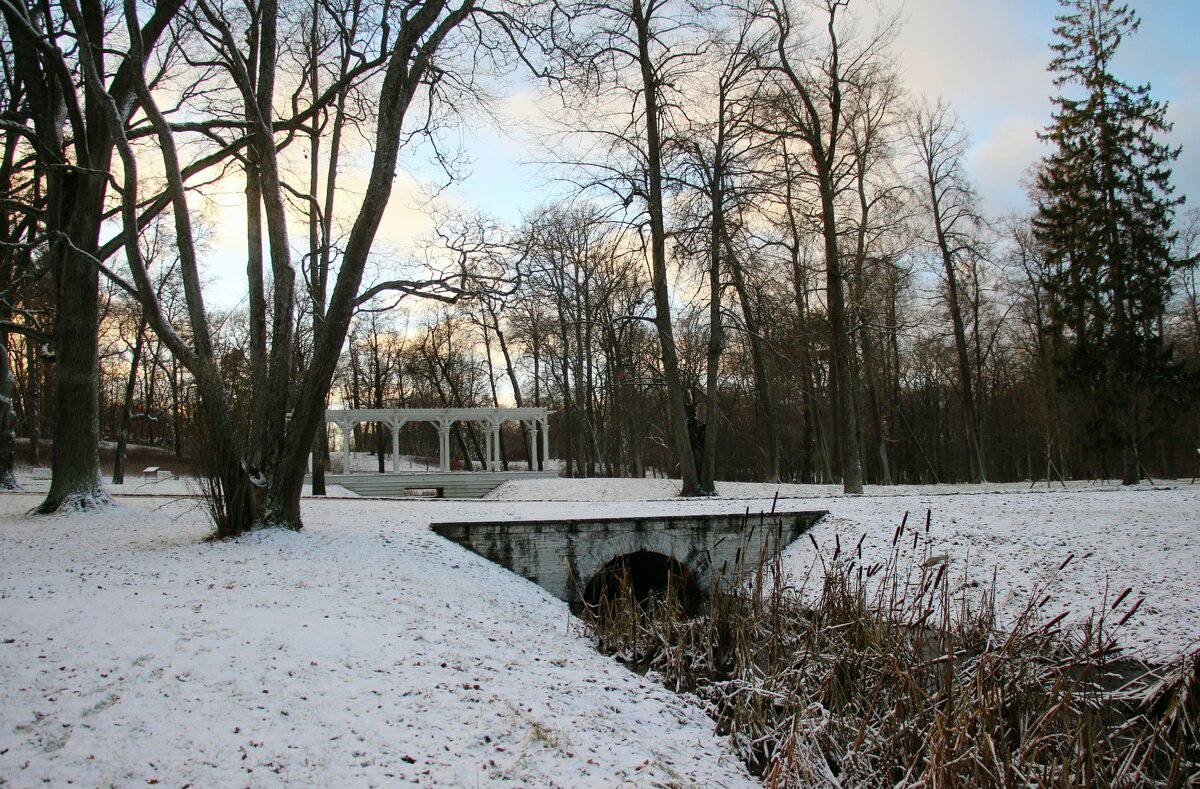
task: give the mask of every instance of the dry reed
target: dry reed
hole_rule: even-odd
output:
[[[688,616],[672,588],[651,600],[637,600],[628,581],[584,615],[602,650],[654,675],[670,688],[693,695],[707,710],[750,769],[771,787],[1146,786],[1200,786],[1200,650],[1155,669],[1124,656],[1116,639],[1141,602],[1125,589],[1081,626],[1067,626],[1065,613],[1049,614],[1048,582],[1034,591],[1020,614],[1001,628],[996,620],[995,577],[988,587],[952,582],[946,558],[932,553],[927,514],[925,529],[909,527],[907,516],[894,533],[889,559],[863,566],[861,546],[844,552],[839,541],[800,582],[789,581],[778,549],[742,559],[744,583],[710,592],[698,615]],[[917,550],[904,560],[900,546],[911,540]]]

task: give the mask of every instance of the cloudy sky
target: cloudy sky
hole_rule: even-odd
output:
[[[886,13],[901,9],[903,25],[895,50],[906,85],[915,93],[948,100],[957,108],[972,136],[971,171],[989,212],[999,214],[1026,209],[1026,197],[1019,183],[1024,172],[1044,152],[1035,134],[1049,122],[1053,89],[1047,67],[1054,18],[1060,7],[1054,0],[876,0]],[[1151,83],[1153,97],[1170,102],[1169,117],[1175,124],[1172,141],[1185,147],[1175,167],[1176,192],[1191,195],[1188,206],[1200,204],[1200,130],[1200,0],[1132,0],[1143,20],[1138,34],[1123,43],[1114,68],[1128,83]],[[475,158],[470,181],[455,189],[465,202],[486,206],[506,220],[518,219],[521,208],[535,207],[545,193],[533,167],[517,163],[538,154],[492,130],[474,131],[470,148]]]
[[[1044,152],[1034,134],[1049,122],[1053,85],[1046,67],[1058,3],[1053,0],[907,0],[907,20],[897,48],[907,80],[913,90],[947,98],[958,107],[974,139],[971,157],[974,177],[993,213],[1024,208],[1026,199],[1018,183],[1021,173]],[[1175,169],[1176,190],[1200,201],[1200,61],[1196,41],[1200,28],[1200,0],[1133,0],[1143,22],[1137,34],[1123,43],[1114,67],[1118,75],[1130,83],[1151,83],[1153,97],[1170,102],[1168,118],[1174,122],[1173,141],[1185,147]]]
[[[1050,120],[1051,75],[1046,71],[1054,18],[1060,6],[1051,0],[875,0],[885,13],[902,12],[904,23],[894,49],[906,84],[912,93],[944,98],[956,107],[971,135],[970,168],[987,212],[995,216],[1029,209],[1021,184],[1024,172],[1044,154],[1036,135]],[[1133,0],[1143,20],[1140,32],[1122,44],[1115,67],[1119,76],[1131,83],[1151,83],[1154,98],[1170,102],[1168,118],[1176,125],[1170,139],[1185,149],[1174,167],[1176,193],[1190,196],[1186,208],[1200,206],[1200,56],[1194,39],[1200,29],[1200,0]],[[548,157],[529,139],[532,132],[518,123],[510,134],[483,125],[461,132],[461,142],[471,156],[470,177],[440,195],[442,200],[481,209],[506,222],[515,222],[547,201],[554,190],[531,161]],[[213,206],[213,222],[219,228],[208,256],[216,302],[234,305],[244,297],[245,232],[241,185],[235,184]],[[402,249],[433,231],[422,180],[437,180],[414,156],[401,167],[376,249]],[[533,115],[533,90],[525,90],[508,102],[514,117]],[[352,172],[341,181],[351,185]]]

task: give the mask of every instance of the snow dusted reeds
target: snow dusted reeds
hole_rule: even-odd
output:
[[[913,528],[906,515],[893,534],[889,558],[864,565],[862,546],[815,546],[817,559],[801,579],[787,576],[779,552],[742,558],[749,569],[747,583],[710,593],[698,615],[690,616],[671,582],[664,593],[639,600],[628,582],[593,608],[588,619],[602,649],[655,674],[667,686],[698,697],[751,770],[772,787],[979,786],[1194,787],[1200,780],[1200,649],[1156,669],[1122,654],[1120,631],[1143,603],[1129,588],[1113,595],[1098,589],[1094,614],[1081,626],[1067,626],[1067,611],[1056,611],[1047,590],[1056,573],[1031,592],[1016,620],[997,625],[995,582],[982,587],[957,578],[945,557],[933,552],[928,513],[923,527]],[[1046,562],[1060,574],[1074,557]]]

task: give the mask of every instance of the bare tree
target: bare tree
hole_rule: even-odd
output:
[[[890,278],[893,261],[902,254],[904,208],[902,204],[903,184],[894,168],[895,144],[902,132],[897,107],[901,91],[897,75],[882,67],[869,79],[856,87],[853,106],[847,114],[847,130],[852,157],[852,207],[846,210],[847,226],[852,229],[852,307],[861,353],[861,376],[864,380],[872,418],[880,483],[893,484],[888,447],[888,431],[881,394],[880,368],[885,365],[875,339],[881,334],[880,317],[887,309],[879,309],[886,288],[878,287]]]
[[[706,358],[706,409],[699,466],[701,493],[714,496],[719,432],[720,362],[725,343],[722,297],[726,273],[731,273],[744,309],[748,307],[744,273],[733,252],[732,239],[749,194],[749,181],[766,141],[757,131],[754,118],[763,73],[757,68],[770,42],[748,14],[732,16],[718,11],[709,29],[705,56],[697,65],[687,98],[685,120],[677,122],[674,145],[682,150],[679,181],[698,196],[699,204],[692,210],[699,220],[695,232],[680,234],[696,237],[704,253],[708,284],[708,340]],[[752,332],[751,342],[755,352],[759,399],[766,415],[765,422],[770,422],[770,393],[761,359],[761,339]],[[778,480],[778,447],[769,427],[769,477]]]
[[[854,393],[852,329],[846,307],[845,268],[839,246],[839,203],[849,181],[852,158],[848,138],[849,117],[855,108],[856,92],[877,80],[889,41],[894,36],[895,22],[886,23],[861,42],[846,31],[845,12],[849,0],[816,0],[813,5],[823,28],[820,46],[806,24],[796,17],[796,10],[784,0],[769,0],[764,14],[776,31],[776,60],[772,65],[783,89],[775,106],[780,132],[801,141],[807,149],[812,178],[817,192],[821,231],[824,241],[825,278],[831,334],[831,367],[839,425],[843,486],[846,493],[862,493],[863,476]]]
[[[67,0],[60,4],[5,2],[0,5],[12,50],[15,76],[28,99],[32,124],[19,126],[46,174],[42,215],[44,219],[41,249],[46,266],[54,272],[57,291],[54,336],[56,365],[53,475],[49,494],[37,510],[49,513],[65,507],[90,508],[108,500],[99,478],[98,366],[99,266],[100,235],[117,127],[123,128],[137,106],[137,81],[147,56],[179,11],[181,0],[157,3],[144,27],[135,20],[126,31],[112,31],[106,5],[96,0]],[[137,54],[121,58],[113,53],[124,35],[138,40]],[[115,59],[116,69],[106,68]]]
[[[0,152],[0,198],[6,207],[0,213],[0,489],[16,489],[18,485],[13,469],[16,417],[15,407],[16,383],[11,356],[13,336],[24,334],[29,346],[39,328],[23,317],[19,320],[21,295],[36,274],[32,260],[32,237],[36,237],[35,185],[38,179],[31,165],[28,146],[19,128],[30,118],[24,88],[15,73],[12,49],[6,43],[0,50],[0,76],[3,86],[0,96],[0,114],[4,119]]]
[[[511,33],[494,26],[513,20],[505,7],[484,8],[472,0],[459,3],[429,2],[402,14],[389,7],[380,10],[391,15],[373,36],[360,42],[380,68],[372,165],[360,211],[346,239],[338,273],[321,322],[314,331],[312,360],[292,392],[288,384],[295,373],[293,332],[295,292],[275,134],[312,119],[315,107],[301,108],[293,119],[277,124],[267,85],[275,76],[279,9],[269,2],[257,7],[256,49],[252,51],[257,78],[241,54],[242,42],[215,5],[199,3],[195,21],[208,25],[203,39],[227,70],[243,100],[246,151],[261,191],[272,280],[269,344],[265,354],[267,399],[262,423],[251,426],[249,452],[241,451],[215,356],[198,275],[197,257],[176,128],[163,116],[141,67],[134,68],[135,86],[163,160],[189,314],[190,343],[164,317],[137,246],[138,161],[121,116],[111,100],[105,113],[109,131],[117,140],[122,162],[122,214],[124,249],[136,290],[154,330],[196,380],[224,505],[217,528],[223,536],[264,524],[300,528],[299,498],[305,472],[305,460],[324,417],[325,399],[354,311],[383,292],[430,296],[464,288],[465,273],[451,271],[430,279],[395,278],[362,288],[365,269],[389,197],[410,108],[419,97],[436,107],[440,89],[470,89],[470,74],[462,71],[456,79],[437,58],[449,39],[463,32],[463,42],[508,43]],[[124,5],[125,24],[133,31],[138,10],[131,0]],[[133,44],[127,63],[140,64],[144,59],[136,36],[129,36]],[[258,299],[257,262],[250,261],[251,300]],[[86,64],[89,82],[101,87],[95,62]],[[332,101],[346,81],[321,92],[322,101]],[[253,354],[264,351],[253,328]],[[364,66],[355,72],[354,81],[372,70]],[[488,56],[486,48],[473,48],[480,58]],[[290,403],[291,420],[284,420]]]
[[[910,135],[920,163],[925,203],[933,233],[933,241],[945,273],[946,300],[954,335],[961,397],[968,443],[972,482],[987,482],[986,464],[971,361],[964,323],[959,270],[964,256],[979,255],[980,217],[974,192],[965,175],[963,162],[968,142],[966,134],[954,113],[947,105],[939,101],[935,106],[926,102],[917,109],[910,123]]]
[[[597,119],[592,126],[574,131],[599,142],[600,156],[575,162],[595,178],[587,186],[601,188],[616,196],[628,209],[636,201],[639,207],[654,307],[653,321],[658,335],[671,443],[677,458],[682,483],[681,496],[695,496],[701,492],[689,434],[678,352],[674,336],[667,247],[667,209],[665,192],[668,166],[667,116],[672,108],[673,84],[681,78],[696,53],[693,10],[678,0],[633,0],[632,5],[590,0],[581,0],[571,5],[572,34],[559,53],[576,92],[590,99],[587,112]],[[602,125],[605,108],[611,125]]]
[[[1182,311],[1185,322],[1190,328],[1192,350],[1198,362],[1200,362],[1200,288],[1198,284],[1200,280],[1200,209],[1194,208],[1186,212],[1179,223],[1181,228],[1177,239],[1178,257],[1187,264],[1181,268],[1179,275],[1183,297]]]

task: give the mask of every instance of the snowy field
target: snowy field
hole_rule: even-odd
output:
[[[318,499],[306,500],[304,532],[256,534],[230,543],[206,543],[207,523],[181,480],[123,486],[119,506],[98,514],[29,518],[23,514],[41,499],[35,492],[0,497],[0,785],[387,786],[400,784],[472,786],[503,782],[526,786],[753,786],[706,718],[682,700],[594,652],[561,601],[427,531],[430,521],[748,511],[781,510],[828,509],[813,535],[828,561],[837,534],[847,551],[863,536],[864,561],[887,553],[903,512],[923,530],[926,509],[932,510],[931,539],[958,579],[989,582],[997,564],[999,603],[1009,612],[1021,606],[1028,590],[1052,578],[1053,611],[1067,609],[1076,621],[1129,585],[1146,600],[1125,628],[1125,643],[1153,660],[1168,657],[1200,639],[1200,485],[1027,491],[1028,486],[869,489],[864,497],[845,497],[823,487],[724,484],[721,499],[672,500],[677,484],[664,480],[548,480],[511,482],[483,501]],[[804,575],[816,560],[811,542],[801,539],[785,556],[792,573]],[[1059,575],[1053,572],[1069,553],[1075,557]]]

